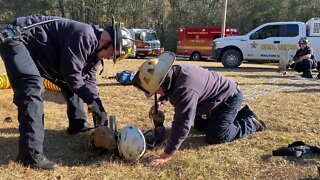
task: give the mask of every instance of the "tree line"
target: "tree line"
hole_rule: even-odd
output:
[[[115,19],[122,21],[127,28],[150,28],[155,29],[165,50],[176,51],[177,34],[176,30],[181,27],[204,27],[221,26],[224,0],[0,0],[0,22],[1,26],[10,23],[14,18],[33,14],[40,15],[44,15],[59,16],[97,25],[103,27],[110,23],[110,16],[114,15]],[[320,17],[320,8],[316,5],[320,4],[320,0],[310,0],[306,1],[296,0],[228,0],[226,27],[237,28],[240,33],[244,34],[262,23],[276,21],[298,21],[307,22],[311,17]]]

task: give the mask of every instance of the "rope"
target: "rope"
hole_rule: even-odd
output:
[[[295,78],[290,76],[289,79],[289,81],[283,87],[279,87],[275,85],[272,86],[272,87],[261,89],[257,89],[260,87],[265,87],[267,86],[262,86],[264,83],[259,84],[252,87],[247,90],[244,90],[244,101],[246,101],[254,99],[257,97],[285,90],[286,89],[292,90],[295,87],[293,86],[301,82],[305,82],[307,81],[315,84],[319,84],[320,80],[305,78]],[[266,84],[274,84],[279,82],[279,80],[275,78],[265,83]]]
[[[248,89],[243,91],[244,93],[244,101],[247,101],[255,98],[261,96],[274,93],[277,92],[282,91],[286,89],[293,90],[291,89],[295,87],[293,86],[301,81],[307,81],[315,83],[319,83],[320,81],[318,80],[311,79],[307,78],[295,78],[293,74],[294,72],[295,71],[291,69],[290,71],[289,69],[289,80],[286,85],[282,87],[276,86],[274,86],[260,90],[256,90],[261,87],[267,87],[265,86],[261,86],[264,84],[263,83],[256,85]],[[287,51],[283,51],[280,60],[279,65],[279,69],[280,69],[290,64],[291,59],[290,57],[289,59],[291,50]],[[267,82],[267,84],[276,84],[279,79],[274,78]],[[282,75],[284,75],[288,72],[284,71],[286,72]],[[293,69],[295,69],[295,64]]]

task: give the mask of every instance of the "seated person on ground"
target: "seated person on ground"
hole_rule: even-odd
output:
[[[309,42],[307,38],[305,37],[304,37],[300,39],[298,43],[300,47],[297,51],[293,58],[293,62],[289,67],[295,71],[304,73],[302,75],[303,78],[312,78],[311,70],[315,68],[317,68],[317,62],[313,49],[309,46]]]

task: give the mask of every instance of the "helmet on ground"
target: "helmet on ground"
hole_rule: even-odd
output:
[[[112,18],[112,26],[108,26],[104,28],[112,37],[112,41],[111,44],[113,45],[114,49],[113,58],[113,62],[116,63],[117,61],[125,59],[133,53],[134,43],[133,39],[130,32],[129,33],[128,29],[124,28],[121,22],[117,22],[115,21],[113,15]]]
[[[304,37],[300,38],[300,39],[298,43],[300,46],[300,44],[304,44],[308,45],[310,41],[305,37]]]
[[[124,127],[118,135],[117,144],[120,155],[126,160],[131,161],[138,160],[144,153],[146,148],[146,144],[145,139],[143,134],[137,127],[132,125],[127,125],[129,126]]]
[[[164,52],[157,58],[148,60],[143,63],[140,67],[133,80],[133,85],[139,89],[145,92],[145,93],[147,97],[151,97],[157,90],[160,87],[173,64],[176,58],[173,52]]]

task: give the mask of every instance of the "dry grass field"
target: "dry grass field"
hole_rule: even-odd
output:
[[[239,83],[245,94],[246,101],[267,124],[268,129],[241,140],[219,145],[205,145],[204,136],[198,132],[193,131],[173,160],[162,166],[154,168],[148,166],[151,157],[162,152],[161,148],[146,153],[139,162],[131,163],[124,162],[115,156],[105,153],[89,151],[86,145],[87,135],[83,134],[71,136],[67,135],[66,130],[68,123],[66,112],[66,106],[62,97],[59,92],[47,90],[44,97],[45,101],[45,127],[46,131],[45,144],[45,155],[50,159],[59,163],[60,167],[57,171],[51,171],[28,169],[14,162],[17,152],[19,132],[18,134],[17,110],[12,101],[12,89],[0,89],[0,179],[150,179],[315,179],[319,178],[317,168],[320,164],[320,156],[313,155],[300,158],[272,157],[271,151],[297,140],[302,140],[310,144],[316,145],[320,143],[320,81],[312,80],[301,80],[297,74],[293,73],[282,74],[278,72],[276,64],[242,64],[240,68],[234,69],[227,69],[222,67],[221,63],[211,62],[199,62],[179,61],[175,64],[189,63],[216,71],[233,79]],[[151,122],[148,118],[148,111],[153,102],[153,98],[147,99],[142,92],[131,86],[123,86],[108,77],[115,76],[116,72],[124,70],[135,70],[144,61],[140,59],[128,59],[114,65],[109,61],[105,63],[105,69],[102,75],[97,77],[101,94],[101,98],[109,114],[117,115],[118,127],[121,128],[128,124],[135,124],[143,130],[151,128]],[[166,122],[170,122],[173,115],[169,104],[164,107]],[[0,61],[0,75],[6,73],[1,60]],[[5,117],[11,117],[13,122],[4,122]],[[91,117],[88,122],[92,122]]]

